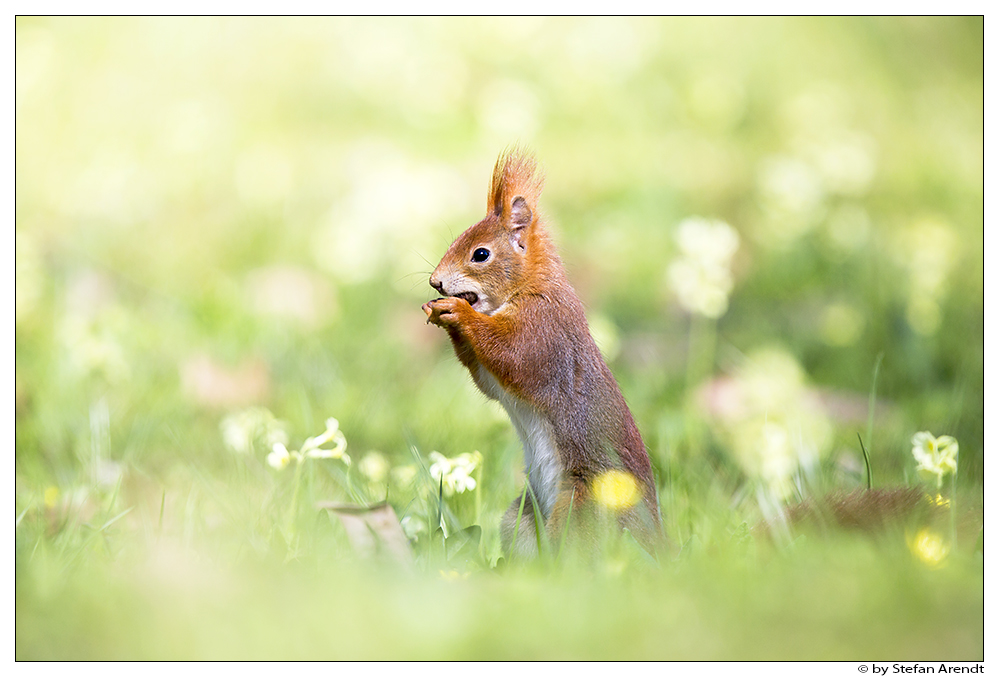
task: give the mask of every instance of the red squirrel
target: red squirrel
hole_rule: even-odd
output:
[[[657,492],[649,457],[635,422],[616,381],[591,336],[581,301],[568,281],[560,259],[537,209],[544,181],[532,156],[514,149],[501,155],[495,165],[487,201],[487,215],[454,240],[430,278],[430,285],[443,296],[423,305],[428,321],[446,330],[459,360],[466,366],[479,390],[504,406],[522,442],[530,490],[515,499],[500,524],[503,552],[536,555],[539,536],[535,528],[535,507],[542,518],[546,541],[557,546],[568,533],[594,541],[591,516],[607,514],[607,509],[595,504],[594,481],[602,477],[623,478],[637,499],[616,505],[617,522],[628,529],[647,550],[656,550],[663,536]]]

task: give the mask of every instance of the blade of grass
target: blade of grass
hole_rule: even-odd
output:
[[[574,485],[570,498],[570,502],[566,518],[566,522],[560,540],[558,551],[556,555],[556,561],[558,560],[562,553],[568,532],[574,504],[574,499],[576,488]]]
[[[15,524],[15,529],[19,526],[22,520],[31,507],[33,507],[33,503],[30,504],[17,516]]]
[[[534,493],[532,486],[528,480],[527,487],[531,494],[535,528],[536,544],[539,558],[543,551],[543,541],[542,537],[544,520],[539,507],[537,498]]]
[[[104,523],[98,530],[102,532],[106,530],[110,526],[133,510],[135,506],[133,506],[126,509],[114,517]]]
[[[516,550],[516,546],[518,539],[519,531],[527,496],[529,481],[529,474],[525,481],[525,486],[522,495],[519,507],[512,540],[511,541],[509,557],[513,560]]]
[[[865,462],[867,487],[868,490],[872,489],[873,483],[872,467],[870,457],[868,452],[859,433],[857,433],[858,438]]]
[[[448,536],[446,524],[444,518],[444,513],[443,509],[444,505],[443,494],[443,473],[439,483],[437,502],[437,523],[442,532],[445,540]]]

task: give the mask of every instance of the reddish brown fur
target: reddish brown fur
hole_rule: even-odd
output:
[[[661,527],[657,495],[648,455],[636,425],[617,384],[590,335],[583,307],[565,275],[563,266],[538,215],[537,203],[544,182],[532,158],[515,150],[502,155],[496,164],[489,192],[486,217],[459,236],[447,251],[431,278],[431,284],[446,296],[424,305],[429,321],[447,330],[458,358],[470,371],[478,387],[492,398],[490,375],[504,392],[538,412],[553,433],[558,469],[558,494],[545,525],[550,539],[561,534],[571,501],[573,515],[586,513],[592,479],[609,468],[625,469],[639,481],[645,503],[621,515],[620,521],[651,549],[660,541]],[[490,250],[488,263],[473,263],[472,254],[480,247]],[[477,309],[456,295],[474,290]],[[504,520],[504,540],[512,536],[510,512]],[[522,532],[532,539],[533,529],[522,526]],[[520,502],[518,497],[511,510],[515,514]]]
[[[525,197],[529,205],[537,205],[544,185],[544,177],[539,171],[533,157],[516,150],[512,150],[500,155],[494,168],[487,204],[487,213],[502,214],[504,208],[508,209],[514,197],[519,195]]]

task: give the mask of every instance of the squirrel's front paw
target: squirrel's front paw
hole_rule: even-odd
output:
[[[446,297],[433,300],[423,305],[422,309],[427,315],[427,322],[443,327],[458,325],[460,314],[465,311],[471,311],[471,307],[465,299],[453,297]]]

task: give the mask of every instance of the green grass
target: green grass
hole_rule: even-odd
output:
[[[17,533],[16,611],[18,659],[434,659],[865,660],[983,660],[983,562],[972,541],[962,543],[940,568],[930,568],[909,552],[901,528],[878,536],[838,531],[800,533],[792,543],[777,547],[763,534],[731,526],[736,520],[727,508],[700,497],[678,511],[698,514],[689,539],[655,566],[614,540],[596,560],[563,559],[493,568],[478,554],[446,560],[425,545],[412,569],[404,570],[385,560],[359,560],[352,555],[335,523],[322,511],[303,509],[297,555],[289,561],[284,541],[265,525],[278,518],[253,501],[253,483],[209,487],[196,480],[184,501],[169,498],[161,527],[154,500],[102,530],[68,527],[53,536],[28,512]]]

